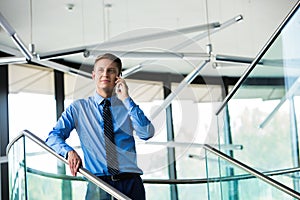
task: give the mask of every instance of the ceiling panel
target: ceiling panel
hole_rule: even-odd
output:
[[[0,0],[0,11],[20,37],[27,47],[32,42],[38,54],[91,45],[95,45],[98,49],[107,51],[116,50],[128,51],[187,52],[206,53],[206,44],[211,44],[213,55],[221,54],[254,58],[291,9],[296,4],[296,0],[209,0],[188,0],[184,1],[176,0],[154,0],[150,1],[130,0],[91,0],[87,1],[79,0],[68,0],[57,1],[45,0],[41,1],[35,0],[26,1],[12,0]],[[217,32],[209,31],[207,36],[200,40],[194,41],[186,47],[174,49],[177,45],[202,33],[201,31],[187,34],[178,33],[175,37],[168,37],[157,40],[150,40],[137,43],[129,43],[125,45],[119,45],[112,47],[102,47],[103,42],[137,36],[163,31],[173,32],[178,29],[214,22],[223,23],[239,15],[243,15],[243,20]],[[247,65],[224,63],[218,63],[218,69],[214,65],[214,59],[202,70],[201,75],[239,76],[245,71]],[[147,71],[164,72],[169,71],[177,73],[186,74],[190,72],[190,67],[186,67],[183,59],[176,60],[172,59],[158,60],[141,70]],[[6,32],[0,29],[0,50],[4,51],[3,45],[15,48],[14,44],[8,39]],[[134,67],[148,58],[127,58],[123,58],[125,68]],[[66,60],[81,63],[87,62],[82,53],[63,58]]]

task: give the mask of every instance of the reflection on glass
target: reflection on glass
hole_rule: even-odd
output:
[[[10,193],[11,199],[35,199],[39,200],[58,199],[68,199],[81,200],[86,198],[86,195],[92,193],[87,193],[87,188],[97,188],[101,194],[111,196],[92,183],[88,183],[87,179],[81,176],[73,177],[70,172],[68,166],[60,161],[54,156],[32,141],[27,138],[21,138],[14,144],[9,152],[10,174]],[[91,197],[86,199],[97,199],[98,198]]]
[[[9,161],[9,183],[10,199],[25,199],[26,191],[25,172],[25,168],[24,164],[25,160],[24,153],[24,149],[23,140],[19,140],[13,148],[12,148],[8,157]]]
[[[285,199],[289,200],[294,198],[269,184],[257,178],[213,154],[208,152],[207,155],[207,173],[210,180],[216,180],[213,182],[209,182],[207,186],[209,191],[209,195],[210,199],[245,199],[249,200],[266,199],[279,199],[277,200]],[[279,180],[286,185],[290,187],[293,180],[291,174],[282,174],[274,170],[272,173],[273,174],[272,178]],[[228,177],[228,171],[234,171],[235,173]],[[217,177],[217,179],[213,178]]]
[[[299,145],[298,134],[299,108],[298,98],[299,100],[300,76],[300,26],[299,22],[300,18],[300,10],[298,9],[269,48],[264,54],[261,59],[244,81],[222,111],[222,116],[218,116],[219,124],[219,140],[220,144],[241,144],[244,148],[240,151],[222,151],[225,153],[261,172],[294,168],[299,166]],[[276,190],[258,182],[257,180],[253,179],[252,180],[238,181],[239,198],[247,191],[242,189],[254,188],[266,194],[260,194],[266,197],[275,196],[279,199],[286,199],[286,197],[281,197],[281,193],[274,195]],[[299,179],[291,178],[287,176],[274,176],[273,178],[297,191],[300,191],[300,184]],[[221,164],[220,170],[222,175],[238,174],[241,172],[233,168],[230,174]],[[222,189],[223,193],[233,188]],[[241,199],[249,199],[243,196]]]

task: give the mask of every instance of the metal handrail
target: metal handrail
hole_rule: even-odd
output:
[[[143,179],[144,183],[174,184],[203,183],[213,182],[220,181],[228,181],[232,180],[241,179],[253,178],[255,177],[260,179],[282,191],[289,195],[294,197],[300,199],[300,193],[297,192],[275,180],[270,178],[265,174],[256,170],[233,158],[216,149],[209,145],[205,144],[204,147],[207,150],[213,153],[219,157],[229,162],[238,167],[251,174],[252,175],[237,175],[233,177],[219,177],[204,179],[169,180],[156,179]],[[131,198],[129,198],[94,175],[85,169],[81,167],[78,172],[83,175],[88,180],[92,182],[116,198],[123,200],[123,199],[127,200]],[[41,147],[53,155],[64,163],[68,164],[67,160],[60,156],[48,146],[38,137],[29,131],[25,130],[18,136],[12,140],[7,147],[7,155],[11,148],[19,139],[23,137],[27,137]],[[274,172],[267,172],[271,175],[278,175],[286,173],[299,172],[300,168],[291,168],[293,169],[281,170]],[[80,180],[80,178],[77,179]]]
[[[172,141],[164,142],[149,142],[147,141],[143,143],[149,145],[155,145],[169,147],[188,147],[203,148],[204,144],[199,143],[183,142],[176,142]],[[243,149],[243,145],[236,144],[210,144],[213,146],[217,146],[223,149],[230,150],[241,150]]]
[[[247,179],[256,178],[256,177],[250,174],[240,174],[238,175],[231,176],[217,177],[204,178],[192,179],[143,179],[143,182],[147,184],[205,184],[210,183],[223,182],[237,180],[243,180]],[[81,181],[85,181],[87,180],[82,177],[76,177],[68,175],[60,174],[56,174],[45,172],[35,169],[28,167],[27,168],[27,172],[49,178],[67,180]],[[294,167],[296,168],[292,168],[263,172],[262,173],[267,176],[273,176],[284,175],[292,173],[299,172],[300,171],[300,167]],[[300,179],[300,177],[291,175],[289,177],[293,178]]]
[[[7,156],[0,156],[0,164],[5,163],[9,162],[8,161],[8,160]]]
[[[216,116],[217,114],[218,116],[221,111],[229,101],[240,87],[245,80],[246,80],[248,76],[252,71],[258,63],[269,48],[270,47],[281,32],[282,30],[288,22],[289,20],[294,14],[297,10],[300,5],[300,1],[298,1],[283,21],[275,31],[271,37],[263,47],[262,49],[255,58],[249,66],[245,72],[238,81],[230,92],[225,98],[222,103],[219,107],[216,112]]]
[[[204,184],[209,183],[222,182],[238,180],[243,180],[247,179],[256,178],[254,175],[248,174],[240,174],[238,175],[231,176],[217,177],[206,178],[194,179],[143,179],[143,182],[149,184]],[[297,167],[293,168],[264,172],[262,172],[264,175],[269,176],[273,176],[284,175],[292,173],[299,172],[300,171],[300,167]],[[288,177],[300,179],[300,177],[291,176]]]
[[[143,179],[144,184],[145,183],[152,184],[198,184],[214,182],[228,181],[237,180],[241,180],[253,178],[257,178],[256,177],[250,174],[239,174],[239,175],[220,177],[203,178],[195,179]],[[27,171],[31,173],[39,175],[50,178],[54,178],[68,180],[87,181],[82,177],[77,177],[61,174],[56,174],[45,172],[35,169],[27,167]],[[292,173],[299,172],[300,171],[300,167],[295,167],[293,168],[282,169],[278,170],[266,171],[260,172],[263,174],[267,176],[273,176],[284,175]],[[292,178],[300,179],[300,176],[286,175]]]
[[[120,200],[130,200],[130,198],[125,195],[102,180],[93,174],[91,173],[86,169],[82,167],[80,167],[78,172],[82,175],[88,180],[107,192],[114,197]],[[53,155],[58,159],[68,165],[68,161],[66,159],[59,155],[52,149],[49,146],[45,144],[45,142],[35,135],[29,131],[27,130],[23,130],[20,135],[13,139],[8,145],[6,150],[6,154],[8,155],[11,148],[14,144],[16,142],[21,138],[23,137],[27,137],[28,138],[35,143],[45,150]]]
[[[273,179],[254,169],[239,161],[235,159],[216,149],[209,145],[205,145],[204,148],[210,152],[227,161],[240,168],[256,177],[282,191],[289,195],[294,197],[298,199],[300,199],[300,193]]]

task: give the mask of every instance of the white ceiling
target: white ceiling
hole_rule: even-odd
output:
[[[133,0],[63,0],[59,1],[47,0],[29,0],[25,1],[15,0],[0,0],[0,11],[22,40],[27,46],[31,43],[35,45],[35,51],[42,55],[50,52],[67,50],[73,48],[95,45],[99,50],[106,51],[171,52],[177,52],[206,53],[206,44],[211,44],[214,56],[218,54],[254,58],[291,9],[298,2],[294,0],[176,0],[153,0],[149,1]],[[108,46],[100,45],[104,42],[135,37],[165,31],[172,33],[178,29],[215,22],[221,24],[242,14],[243,20],[213,34],[211,29],[209,36],[194,42],[187,47],[173,51],[175,46],[204,32],[203,31],[186,34],[177,32],[175,36],[156,40],[152,40],[115,46]],[[174,59],[132,58],[125,57],[121,54],[125,69],[135,66],[148,59],[155,61],[145,66],[142,70],[147,71],[166,72],[184,74],[189,73],[204,58],[194,59]],[[224,64],[222,68],[214,68],[211,61],[200,73],[206,75],[240,76],[248,65]],[[17,48],[5,31],[0,29],[0,50],[5,51],[4,46]],[[84,64],[93,59],[85,59],[82,53],[63,58]]]

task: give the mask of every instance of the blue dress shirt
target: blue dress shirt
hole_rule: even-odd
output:
[[[70,132],[75,128],[79,137],[84,157],[85,168],[97,176],[109,175],[107,168],[106,160],[105,145],[103,129],[104,124],[102,116],[103,108],[102,102],[103,98],[96,91],[95,94],[87,99],[80,99],[75,101],[66,109],[58,120],[56,125],[49,134],[46,143],[60,155],[66,158],[68,152],[74,149],[64,141],[70,136]],[[139,138],[146,140],[150,138],[154,135],[154,128],[152,124],[139,107],[130,97],[123,101],[119,100],[115,95],[108,99],[111,101],[111,110],[112,114],[115,138],[115,142],[117,147],[118,160],[120,173],[125,172],[137,173],[142,174],[142,170],[137,165],[135,142],[133,135],[134,130]]]

